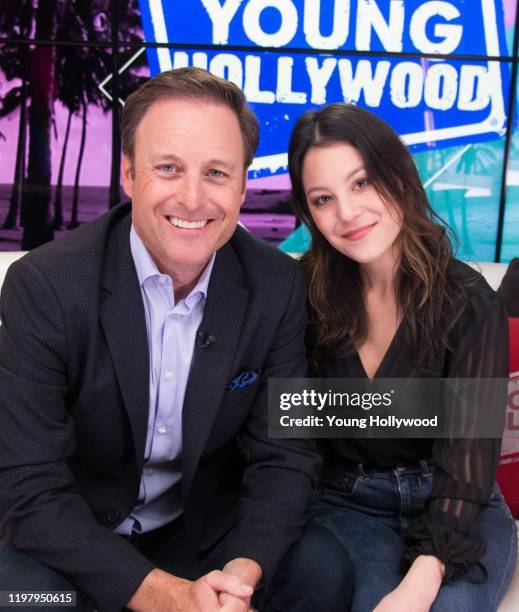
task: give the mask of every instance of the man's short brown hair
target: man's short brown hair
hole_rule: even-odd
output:
[[[186,67],[163,72],[150,79],[128,97],[125,103],[121,120],[122,149],[124,154],[128,156],[133,165],[135,145],[135,136],[137,128],[148,109],[158,99],[172,97],[208,100],[223,104],[230,108],[235,114],[238,120],[243,141],[245,157],[244,162],[247,169],[251,164],[258,145],[259,135],[259,127],[258,122],[254,114],[247,104],[244,94],[235,84],[218,77],[203,69],[192,67]]]

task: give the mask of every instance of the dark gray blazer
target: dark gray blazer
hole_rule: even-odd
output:
[[[148,421],[148,351],[144,309],[129,244],[131,206],[125,203],[60,240],[36,249],[12,265],[3,284],[0,307],[0,526],[14,546],[68,577],[103,610],[121,609],[153,565],[112,529],[129,514],[137,503]],[[317,461],[312,442],[267,438],[267,381],[269,377],[301,377],[306,373],[303,342],[305,323],[305,294],[302,270],[293,260],[237,228],[231,240],[217,252],[200,331],[214,335],[217,342],[207,347],[195,346],[183,411],[182,498],[188,534],[199,551],[208,548],[234,526],[228,557],[248,557],[259,561],[268,583],[285,551],[300,533],[305,508],[315,481]],[[259,370],[259,381],[245,389],[225,390],[229,383],[242,371]]]

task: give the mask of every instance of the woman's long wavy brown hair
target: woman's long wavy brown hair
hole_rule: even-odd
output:
[[[314,374],[319,374],[319,363],[325,354],[341,357],[352,353],[366,339],[368,322],[363,298],[364,288],[358,263],[338,252],[320,233],[312,219],[302,183],[302,171],[305,155],[311,147],[324,147],[345,142],[356,148],[363,158],[368,179],[385,202],[396,204],[401,211],[403,222],[397,241],[400,258],[395,280],[395,294],[408,345],[413,348],[413,361],[425,373],[431,368],[438,350],[448,346],[446,323],[460,294],[460,286],[451,282],[448,272],[449,263],[452,257],[452,246],[443,223],[430,206],[411,154],[395,132],[375,115],[357,106],[339,103],[303,115],[294,128],[289,145],[289,171],[292,183],[292,203],[297,218],[309,228],[312,240],[311,247],[302,257],[308,280],[310,320],[308,333],[310,366]]]

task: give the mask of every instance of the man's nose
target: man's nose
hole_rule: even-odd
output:
[[[177,185],[179,187],[176,195],[177,203],[189,211],[193,211],[199,208],[202,203],[202,194],[203,192],[201,182],[199,178],[194,176],[189,176],[185,175]]]

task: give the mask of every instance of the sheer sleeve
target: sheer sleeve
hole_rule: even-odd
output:
[[[475,520],[489,502],[492,492],[500,449],[501,439],[487,438],[445,438],[436,440],[433,449],[435,467],[432,492],[426,513],[405,535],[407,549],[402,558],[402,570],[406,571],[417,556],[424,554],[435,555],[446,565],[444,583],[460,578],[480,583],[486,576],[486,571],[480,561],[486,550],[486,544],[475,524]],[[504,379],[508,377],[508,324],[503,302],[500,297],[486,286],[472,296],[450,335],[452,349],[447,356],[443,376],[451,378],[497,378]],[[501,405],[484,406],[484,409],[503,410],[503,421],[506,404]]]

